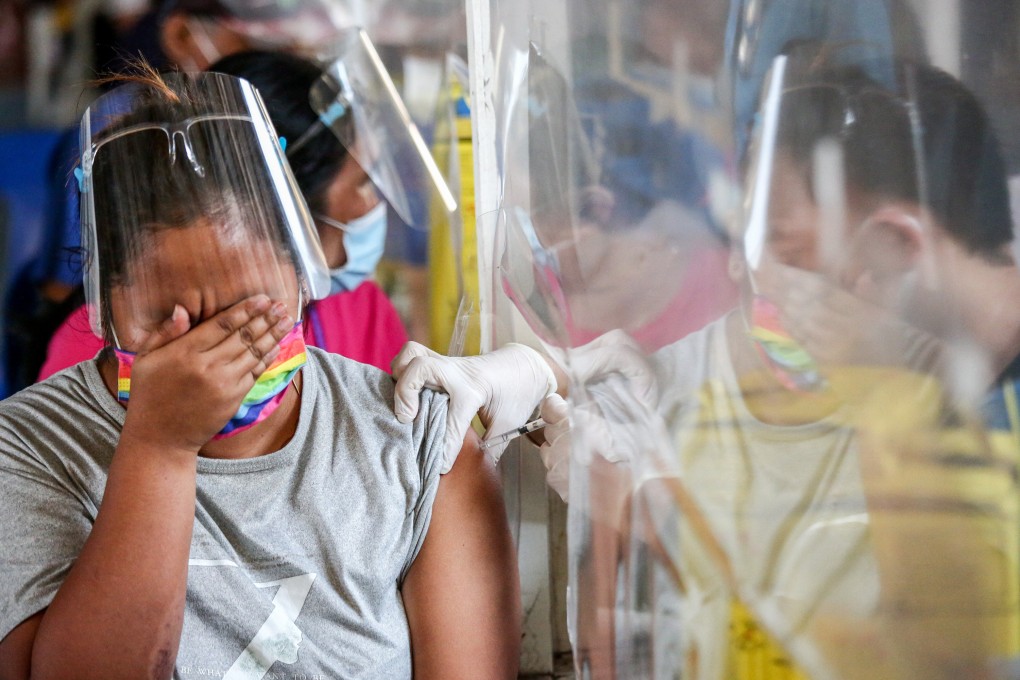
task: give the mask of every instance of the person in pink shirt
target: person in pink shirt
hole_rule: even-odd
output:
[[[305,59],[284,53],[249,51],[228,56],[215,63],[210,70],[240,77],[252,83],[261,94],[274,126],[286,148],[289,164],[317,225],[320,243],[331,271],[331,295],[308,305],[304,334],[306,343],[388,371],[392,360],[409,338],[395,307],[375,281],[369,280],[384,252],[388,203],[380,198],[379,190],[399,206],[402,189],[376,185],[370,175],[378,159],[361,157],[370,168],[363,167],[348,150],[364,128],[358,128],[353,119],[357,114],[353,106],[335,106],[320,114],[308,103],[313,87],[322,92],[323,69]],[[49,342],[47,357],[38,377],[40,381],[67,367],[92,358],[104,347],[104,341],[91,332],[86,307],[80,306],[62,323]],[[399,153],[413,153],[413,148]]]
[[[392,360],[407,341],[407,335],[402,322],[382,289],[374,281],[366,281],[353,291],[337,293],[319,301],[312,301],[306,310],[308,322],[303,329],[306,343],[388,371]],[[90,327],[87,309],[83,304],[60,326],[50,341],[45,362],[39,374],[39,382],[59,371],[82,361],[91,360],[104,346],[103,340],[93,334]]]

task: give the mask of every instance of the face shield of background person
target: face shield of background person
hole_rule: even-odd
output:
[[[363,30],[351,30],[338,42],[323,73],[311,86],[308,96],[309,102],[318,119],[287,148],[292,157],[324,134],[333,134],[349,155],[336,178],[328,188],[318,218],[322,238],[329,253],[334,292],[351,292],[374,272],[384,252],[388,209],[392,208],[406,224],[427,230],[427,223],[414,219],[410,207],[412,197],[431,186],[446,210],[455,210],[456,202],[415,124],[411,119],[371,41]]]
[[[311,88],[309,100],[322,125],[330,129],[370,178],[388,203],[406,224],[427,231],[428,225],[414,215],[411,209],[412,196],[421,189],[432,189],[444,208],[451,213],[456,209],[457,203],[415,123],[411,118],[373,44],[364,30],[356,29],[346,32],[334,47],[321,77]],[[314,127],[293,144],[297,149],[318,133],[318,128]]]
[[[195,99],[187,104],[173,100],[177,95],[137,86],[96,101],[83,118],[83,238],[90,256],[86,272],[86,294],[95,329],[110,329],[118,335],[108,338],[121,348],[131,351],[180,304],[187,310],[193,326],[253,293],[271,294],[287,304],[293,318],[298,320],[300,300],[324,296],[328,288],[328,276],[311,220],[253,87],[245,82],[218,73],[167,77],[168,86]],[[151,200],[154,185],[163,187],[156,202]],[[125,97],[135,104],[123,115]]]

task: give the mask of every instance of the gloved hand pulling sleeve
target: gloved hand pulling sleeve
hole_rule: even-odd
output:
[[[545,421],[544,436],[545,440],[540,448],[540,454],[547,471],[546,482],[567,503],[569,492],[569,477],[571,446],[569,410],[567,402],[557,394],[552,394],[544,399],[541,405],[541,416]]]
[[[420,390],[426,387],[445,392],[451,396],[447,418],[442,473],[448,472],[458,456],[467,430],[476,412],[486,429],[485,437],[497,435],[525,424],[543,399],[556,391],[557,384],[552,369],[539,353],[524,345],[513,343],[483,355],[466,357],[446,357],[412,341],[405,346],[394,360],[392,368],[397,381],[394,396],[394,410],[399,422],[409,423],[418,413]],[[487,449],[497,462],[505,449],[505,444]]]

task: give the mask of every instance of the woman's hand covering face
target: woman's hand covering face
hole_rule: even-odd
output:
[[[898,310],[876,302],[869,292],[867,282],[859,282],[849,291],[821,274],[775,264],[774,269],[770,296],[783,310],[784,325],[791,334],[821,365],[873,365],[896,366],[920,372],[932,372],[941,364],[943,347],[936,337],[909,323]]]
[[[188,314],[182,306],[176,306],[169,318],[148,335],[138,351],[132,370],[131,399],[122,436],[131,437],[169,449],[197,453],[235,414],[245,396],[279,351],[278,343],[295,324],[283,303],[271,301],[267,295],[255,295],[239,302],[192,328]]]

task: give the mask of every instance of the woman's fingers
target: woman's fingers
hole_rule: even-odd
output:
[[[214,316],[196,329],[202,331],[199,350],[211,361],[226,364],[233,363],[240,355],[248,353],[255,362],[261,360],[265,354],[294,324],[283,303],[279,302],[274,303],[265,298],[265,304],[255,298],[250,298]],[[281,334],[277,328],[280,325],[287,327]]]
[[[239,372],[249,372],[256,381],[277,356],[279,352],[279,343],[295,325],[289,314],[284,313],[284,316],[272,324],[262,321],[266,316],[254,321],[249,326],[250,341],[243,341],[243,346],[235,349],[237,353],[230,363],[231,369]]]
[[[246,393],[278,354],[278,343],[294,325],[283,303],[273,303],[266,295],[258,295],[239,302],[190,330],[180,328],[187,325],[187,315],[182,308],[175,309],[169,320],[147,340],[146,351],[140,355],[133,368],[130,413],[140,436],[178,446],[200,448],[235,414]]]
[[[254,321],[263,317],[278,314],[278,305],[282,308],[282,303],[273,304],[268,296],[261,294],[242,300],[198,325],[189,335],[196,351],[205,352],[216,351],[222,347],[230,348],[229,343],[240,343],[235,346],[242,346],[244,342],[241,337],[241,331]],[[261,335],[257,331],[257,323],[255,329],[249,328],[243,332],[252,339]],[[230,356],[234,355],[231,349],[226,349]]]
[[[276,303],[266,314],[253,318],[235,333],[225,338],[221,342],[213,351],[221,353],[226,361],[231,361],[246,353],[258,360],[280,339],[293,327],[294,323],[282,303]]]
[[[138,354],[144,354],[155,350],[183,336],[190,328],[190,320],[184,307],[178,304],[174,308],[170,316],[160,324],[158,328],[147,336],[138,350]]]
[[[250,374],[253,380],[257,380],[279,353],[278,343],[295,325],[283,302],[273,302],[267,295],[256,295],[239,302],[200,324],[187,334],[192,350],[200,353],[204,358],[200,363],[207,375],[222,370],[224,379],[244,382],[245,374]]]

